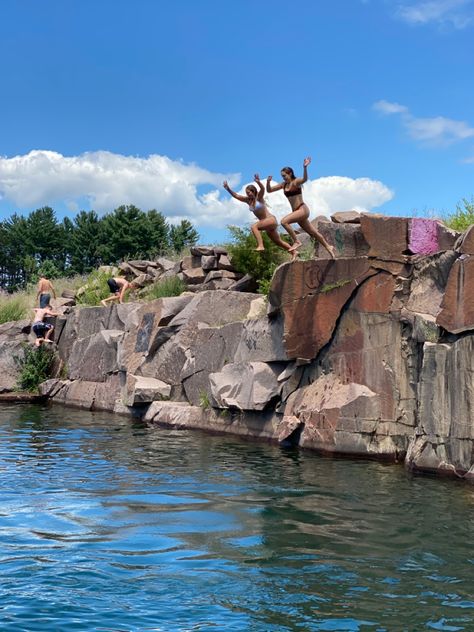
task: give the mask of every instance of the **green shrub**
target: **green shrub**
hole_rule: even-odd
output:
[[[250,228],[245,229],[234,226],[228,227],[234,241],[226,246],[232,258],[232,263],[236,270],[242,273],[251,275],[257,282],[261,293],[268,293],[269,283],[276,268],[283,262],[288,260],[286,253],[272,242],[265,232],[262,232],[263,242],[266,250],[259,252],[256,251],[256,242]]]
[[[28,308],[25,296],[22,294],[18,296],[7,297],[0,299],[0,324],[8,322],[20,320],[27,317],[28,313]]]
[[[88,275],[85,285],[78,291],[77,298],[78,305],[79,304],[90,306],[95,306],[100,305],[100,301],[110,296],[111,292],[107,282],[111,275],[105,271],[95,270]]]
[[[167,297],[179,296],[183,292],[186,290],[186,285],[178,276],[173,276],[158,281],[147,287],[143,291],[141,297],[146,300],[152,300]]]
[[[472,197],[470,201],[464,197],[457,205],[455,212],[447,216],[444,220],[445,225],[454,230],[462,232],[466,230],[470,225],[474,224],[474,197]]]
[[[24,356],[20,358],[16,358],[18,364],[20,368],[20,374],[18,380],[18,387],[20,390],[37,391],[39,384],[48,379],[51,375],[55,359],[55,352],[51,348],[46,346],[34,347],[25,344],[24,349]]]

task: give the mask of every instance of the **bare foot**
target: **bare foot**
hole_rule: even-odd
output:
[[[290,246],[289,252],[294,252],[292,251],[296,250],[302,245],[300,241],[296,240],[298,241],[295,241],[291,247]]]
[[[101,304],[104,306],[108,305],[107,304],[105,300],[106,299],[102,300],[101,299]]]
[[[258,247],[254,250],[257,252],[261,252],[265,250],[264,246],[260,247]]]
[[[299,253],[297,249],[292,249],[294,250],[288,251],[292,258],[292,261],[295,261],[299,255]]]

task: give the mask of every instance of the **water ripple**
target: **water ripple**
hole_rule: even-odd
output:
[[[0,407],[0,629],[10,631],[100,630],[105,631],[236,631],[277,632],[329,630],[363,631],[474,630],[474,563],[470,543],[474,517],[474,489],[458,483],[409,476],[402,468],[360,461],[328,459],[269,446],[181,431],[149,428],[106,414],[26,406]]]

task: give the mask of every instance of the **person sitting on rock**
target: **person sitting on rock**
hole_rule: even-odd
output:
[[[295,232],[291,226],[292,223],[298,223],[301,228],[315,240],[322,244],[324,248],[328,251],[333,260],[335,257],[335,250],[316,229],[309,220],[310,210],[303,200],[302,185],[308,180],[307,168],[311,161],[311,157],[306,157],[303,163],[303,177],[297,178],[294,173],[292,167],[284,167],[281,171],[283,182],[274,186],[271,186],[272,175],[267,177],[266,190],[270,193],[282,189],[293,211],[281,220],[281,224],[289,234],[293,243],[291,249],[297,249],[303,244],[298,240]]]
[[[59,314],[53,310],[53,308],[49,304],[42,308],[34,308],[35,315],[33,320],[32,329],[36,336],[35,346],[39,347],[43,343],[52,343],[51,337],[52,337],[54,330],[54,326],[50,323],[44,322],[44,318],[52,316],[58,316]]]
[[[53,285],[50,280],[45,277],[40,277],[38,282],[37,301],[39,298],[39,307],[44,308],[50,304],[51,292],[53,295],[54,299],[56,299],[56,293]]]
[[[125,292],[129,289],[133,289],[137,287],[133,282],[128,282],[125,278],[121,277],[108,278],[107,283],[111,292],[111,296],[101,300],[101,304],[105,306],[110,302],[118,300],[121,305],[124,301]]]
[[[256,251],[260,252],[265,250],[261,231],[265,231],[271,240],[279,247],[292,254],[294,259],[296,255],[295,249],[282,240],[277,230],[278,222],[275,216],[269,212],[264,199],[264,195],[265,189],[257,173],[253,178],[259,187],[259,192],[254,185],[248,185],[245,190],[247,196],[243,196],[232,191],[227,181],[224,181],[223,186],[232,197],[247,204],[250,211],[254,213],[258,221],[250,227],[257,243]]]

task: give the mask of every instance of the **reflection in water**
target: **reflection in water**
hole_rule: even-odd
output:
[[[474,560],[470,544],[474,513],[474,489],[451,481],[411,477],[402,468],[361,461],[332,460],[297,451],[197,433],[146,427],[108,414],[28,406],[0,408],[0,505],[1,561],[0,616],[2,630],[240,630],[273,631],[300,630],[474,630],[474,603],[472,595]]]

